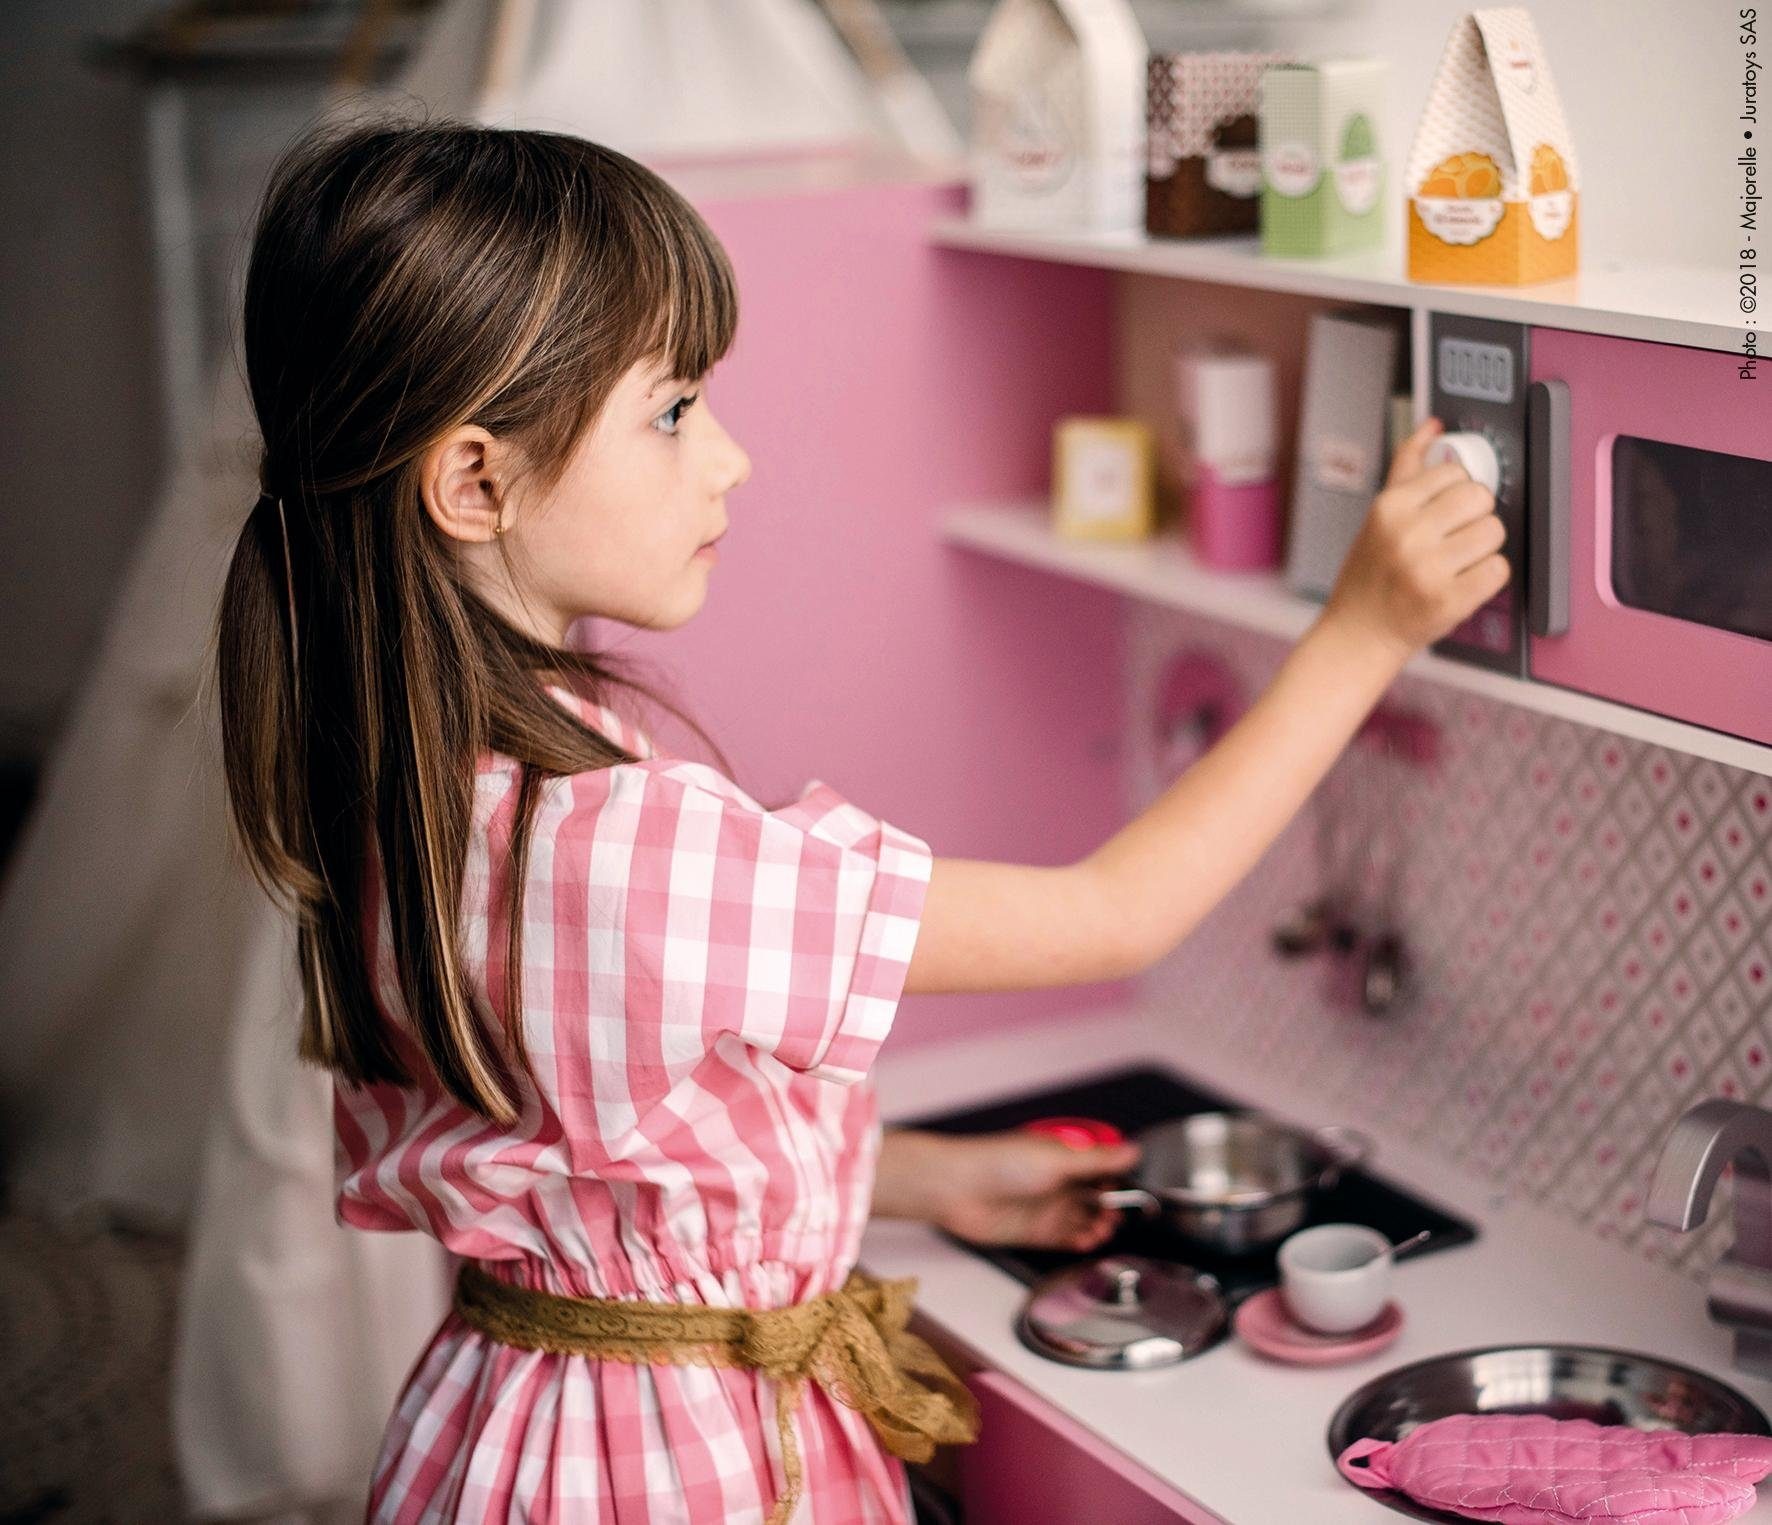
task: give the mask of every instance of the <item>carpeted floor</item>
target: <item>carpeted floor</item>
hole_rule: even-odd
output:
[[[176,1240],[97,1220],[61,1225],[14,1213],[0,1218],[0,1525],[167,1525],[184,1517],[171,1443],[168,1390],[181,1247]]]
[[[168,1420],[169,1376],[181,1245],[172,1237],[137,1231],[98,1217],[62,1226],[21,1214],[0,1212],[0,1525],[167,1525],[184,1517]],[[0,761],[0,870],[33,797],[36,773],[28,761]]]

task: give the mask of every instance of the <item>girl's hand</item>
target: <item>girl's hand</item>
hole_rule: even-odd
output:
[[[899,1214],[924,1219],[969,1242],[1086,1251],[1108,1240],[1119,1222],[1119,1212],[1098,1206],[1096,1198],[1104,1179],[1123,1175],[1136,1161],[1140,1152],[1134,1143],[1079,1149],[1044,1135],[1012,1131],[978,1136],[888,1133],[887,1153],[898,1152],[892,1175],[914,1175],[918,1182],[918,1209]]]
[[[1425,468],[1424,454],[1443,426],[1435,418],[1426,419],[1397,450],[1383,490],[1377,495],[1332,591],[1322,620],[1371,635],[1400,662],[1453,629],[1507,585],[1511,568],[1500,553],[1506,532],[1494,509],[1494,497],[1453,461]]]

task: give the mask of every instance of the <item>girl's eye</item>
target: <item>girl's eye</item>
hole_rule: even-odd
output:
[[[682,397],[654,421],[656,427],[668,419],[671,427],[660,430],[668,435],[676,435],[676,426],[681,420],[682,415],[694,404],[698,397],[699,393]]]

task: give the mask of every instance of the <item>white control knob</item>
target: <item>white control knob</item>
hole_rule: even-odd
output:
[[[1427,448],[1425,463],[1431,467],[1447,461],[1454,461],[1463,466],[1470,479],[1485,487],[1493,494],[1498,493],[1500,482],[1500,464],[1494,446],[1486,436],[1479,432],[1454,432],[1442,434]]]

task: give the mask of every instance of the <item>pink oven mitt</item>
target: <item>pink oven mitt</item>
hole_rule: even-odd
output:
[[[1430,1507],[1501,1525],[1561,1525],[1565,1522],[1626,1521],[1633,1525],[1708,1525],[1736,1517],[1756,1502],[1755,1483],[1772,1472],[1772,1438],[1739,1434],[1690,1435],[1534,1415],[1457,1415],[1424,1424],[1396,1443],[1363,1438],[1347,1448],[1336,1461],[1340,1472],[1358,1487],[1396,1490]]]

